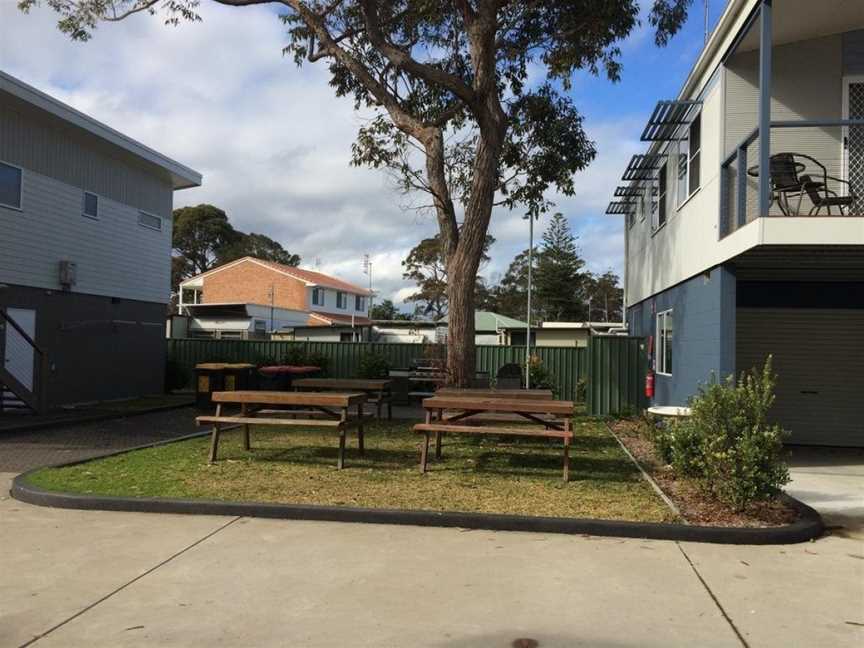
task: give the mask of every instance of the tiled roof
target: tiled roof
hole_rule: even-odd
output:
[[[307,321],[307,326],[313,327],[324,326],[329,326],[352,325],[352,317],[349,315],[336,314],[319,312],[311,312]],[[370,326],[373,321],[365,317],[354,316],[353,323],[356,326]]]
[[[254,260],[258,262],[290,275],[304,281],[320,286],[337,290],[349,292],[354,294],[367,295],[371,294],[369,290],[344,281],[340,279],[330,276],[318,272],[258,259]]]

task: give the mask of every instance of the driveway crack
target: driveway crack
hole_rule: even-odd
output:
[[[750,648],[749,644],[724,608],[717,597],[702,576],[689,556],[679,542],[675,542],[684,557],[723,617],[729,625],[738,639],[743,648]]]
[[[237,516],[217,528],[138,575],[87,606],[21,645],[20,648],[25,648],[34,644],[42,639],[125,589],[131,585],[157,570],[198,545],[211,538],[226,528],[243,518]]]

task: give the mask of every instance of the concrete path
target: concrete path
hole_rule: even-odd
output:
[[[864,537],[853,532],[788,547],[739,547],[603,538],[252,519],[74,511],[33,507],[6,497],[0,501],[0,646],[164,646],[481,647],[537,646],[541,648],[584,646],[604,648],[689,646],[720,647],[861,646],[864,642]],[[12,474],[0,475],[0,492],[7,493]]]

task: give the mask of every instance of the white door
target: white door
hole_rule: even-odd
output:
[[[14,327],[7,323],[5,327],[4,363],[5,369],[29,390],[33,391],[34,365],[34,349]],[[35,340],[36,311],[28,309],[8,308],[6,312],[7,316],[15,322],[30,338]]]
[[[850,194],[857,196],[857,200],[849,211],[853,214],[864,215],[864,126],[850,126],[844,128],[843,147],[843,171],[844,179],[848,181]],[[844,77],[843,90],[843,118],[851,120],[864,120],[864,76]]]

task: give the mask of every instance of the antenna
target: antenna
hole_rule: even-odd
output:
[[[317,256],[316,256],[314,261],[314,265],[316,269],[316,270],[320,270],[321,262],[321,258]]]
[[[704,41],[706,46],[709,38],[709,0],[704,0]]]

